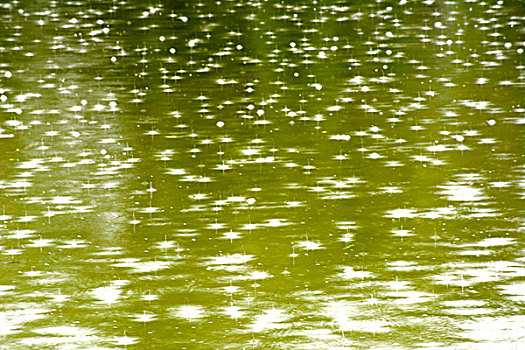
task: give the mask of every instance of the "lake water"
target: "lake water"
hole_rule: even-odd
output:
[[[525,195],[524,131],[525,117],[525,7],[522,1],[183,1],[21,1],[0,3],[0,349],[525,349],[525,252],[523,202]]]

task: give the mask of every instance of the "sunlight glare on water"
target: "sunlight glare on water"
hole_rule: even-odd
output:
[[[112,1],[66,2],[21,0],[0,3],[0,293],[0,349],[341,349],[525,349],[524,290],[525,260],[523,202],[525,196],[524,163],[525,6],[519,1],[482,0],[310,1]]]

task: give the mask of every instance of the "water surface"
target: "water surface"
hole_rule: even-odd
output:
[[[340,349],[518,349],[525,346],[524,171],[524,5],[519,1],[230,1],[110,1],[70,2],[7,1],[0,5],[0,349]]]

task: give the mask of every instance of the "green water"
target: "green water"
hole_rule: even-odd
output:
[[[24,1],[0,3],[0,349],[495,349],[519,349],[525,346],[524,151],[525,7],[521,1],[156,1]]]

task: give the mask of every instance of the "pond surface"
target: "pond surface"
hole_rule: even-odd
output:
[[[525,195],[524,133],[525,115],[525,7],[521,1],[186,1],[21,1],[3,1],[0,11],[0,349],[495,349],[525,348],[525,258],[523,202]]]

